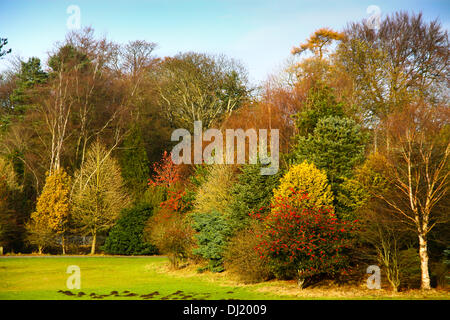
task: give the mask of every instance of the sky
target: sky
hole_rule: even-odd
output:
[[[341,30],[348,23],[369,18],[374,12],[367,12],[368,6],[375,5],[380,9],[381,17],[399,10],[411,12],[422,12],[426,20],[439,19],[445,29],[450,30],[450,1],[446,0],[417,1],[413,0],[399,1],[363,0],[357,1],[333,0],[201,0],[69,0],[0,0],[0,38],[8,38],[8,46],[14,54],[25,60],[35,55],[45,61],[57,41],[63,41],[70,26],[76,26],[73,11],[66,12],[71,5],[79,7],[81,27],[92,26],[98,36],[105,36],[110,40],[123,43],[133,40],[145,40],[159,44],[155,54],[161,57],[174,55],[180,52],[192,51],[214,54],[224,54],[239,61],[247,68],[251,82],[256,84],[266,79],[268,75],[278,71],[289,56],[292,48],[305,40],[318,28],[325,27]],[[1,59],[0,71],[8,67],[8,59]]]

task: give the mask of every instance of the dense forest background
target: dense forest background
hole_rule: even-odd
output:
[[[141,40],[120,44],[96,37],[93,28],[68,33],[66,39],[54,47],[46,62],[34,57],[24,61],[16,59],[10,69],[3,72],[0,79],[0,243],[5,252],[94,253],[98,250],[112,254],[167,254],[175,268],[194,261],[215,272],[227,269],[240,275],[244,281],[261,281],[272,278],[295,279],[303,286],[328,277],[349,281],[363,275],[368,265],[379,265],[393,290],[420,286],[424,289],[447,285],[449,242],[449,170],[450,136],[448,98],[449,43],[447,34],[438,21],[424,22],[422,15],[399,12],[385,18],[378,29],[369,28],[364,22],[349,23],[342,31],[319,29],[292,51],[292,57],[281,72],[271,75],[262,86],[252,86],[247,79],[246,70],[239,62],[225,56],[188,52],[169,57],[157,57],[157,44]],[[171,133],[178,128],[192,129],[195,120],[202,120],[203,129],[280,129],[280,172],[272,176],[260,176],[261,165],[174,165],[169,155],[172,148]],[[0,58],[5,59],[12,54],[6,39],[0,39]]]

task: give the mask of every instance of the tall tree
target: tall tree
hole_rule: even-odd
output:
[[[33,95],[30,91],[34,88],[45,83],[48,77],[47,73],[42,70],[40,58],[32,57],[27,62],[21,61],[21,67],[20,72],[17,76],[16,84],[16,88],[13,92],[11,96],[11,100],[14,105],[13,109],[14,113],[23,113],[24,109],[28,105],[33,102]]]
[[[214,120],[218,120],[222,117],[229,114],[234,110],[240,107],[248,96],[247,82],[245,71],[237,62],[220,57],[215,57],[204,54],[194,53],[184,53],[171,58],[166,58],[155,70],[154,77],[164,114],[174,127],[192,129],[194,121],[203,121],[203,128],[208,128]]]
[[[333,41],[343,40],[345,35],[343,33],[337,32],[329,28],[320,28],[313,33],[306,41],[306,42],[302,44],[298,47],[294,47],[292,50],[292,54],[300,54],[307,50],[311,52],[315,55],[320,59],[323,59],[323,54],[327,52],[327,47],[331,45]]]
[[[126,187],[136,195],[134,196],[139,196],[147,187],[147,181],[150,175],[150,165],[142,137],[140,128],[135,127],[125,139],[120,149],[120,155],[119,160],[121,167],[121,171]]]
[[[347,213],[352,210],[341,202],[339,196],[342,192],[342,185],[346,179],[351,178],[354,167],[359,164],[364,160],[364,153],[367,140],[367,135],[362,131],[361,126],[351,119],[331,116],[319,120],[313,132],[306,137],[300,137],[297,141],[297,146],[294,152],[296,162],[300,163],[305,160],[312,162],[319,168],[326,172],[330,185],[334,195],[334,203],[336,210],[336,214],[341,218],[343,213]]]
[[[449,121],[448,107],[434,108],[425,103],[417,103],[400,112],[391,115],[388,120],[388,135],[391,141],[391,147],[382,149],[382,164],[375,167],[374,171],[379,173],[386,178],[383,188],[369,188],[372,195],[382,200],[389,206],[391,214],[398,216],[418,237],[421,268],[421,289],[430,289],[428,241],[429,234],[438,223],[449,223],[449,158],[450,154]]]
[[[378,31],[372,29],[364,22],[350,24],[344,31],[346,37],[340,44],[337,51],[336,60],[337,64],[343,67],[352,80],[361,113],[368,120],[375,122],[413,100],[418,96],[432,102],[438,100],[445,101],[447,97],[446,89],[448,83],[450,47],[447,33],[438,21],[425,22],[422,14],[409,14],[405,12],[397,12],[382,20]]]
[[[107,231],[114,225],[118,218],[121,210],[128,205],[129,201],[128,197],[125,191],[119,165],[115,159],[111,157],[111,150],[107,150],[99,141],[93,143],[87,154],[83,167],[78,170],[75,174],[75,179],[73,189],[73,202],[74,206],[73,217],[76,222],[84,232],[92,236],[91,254],[95,254],[97,235],[102,232]]]

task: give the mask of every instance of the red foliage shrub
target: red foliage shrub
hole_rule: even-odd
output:
[[[180,181],[180,166],[175,165],[171,159],[171,155],[166,151],[164,151],[162,159],[158,162],[154,163],[153,167],[154,173],[153,179],[149,179],[148,185],[153,187],[158,186],[162,186],[168,188],[173,186]]]
[[[257,236],[260,240],[259,244],[255,249],[261,258],[267,262],[276,276],[280,278],[298,278],[300,286],[306,280],[314,276],[322,274],[333,274],[341,272],[345,273],[346,263],[345,249],[350,247],[353,232],[355,227],[353,223],[338,220],[332,211],[328,208],[322,208],[302,209],[301,202],[308,198],[306,194],[294,191],[289,197],[275,199],[271,212],[264,217],[258,212],[250,213],[253,218],[261,220],[266,227]],[[293,206],[293,202],[301,205]]]

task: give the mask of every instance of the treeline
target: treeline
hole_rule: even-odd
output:
[[[296,279],[301,287],[328,277],[345,281],[360,280],[369,264],[379,265],[391,288],[445,286],[449,248],[449,194],[448,190],[450,141],[448,94],[448,35],[437,21],[425,22],[420,14],[395,13],[382,21],[379,30],[371,29],[363,22],[349,24],[342,32],[321,28],[291,52],[294,58],[282,72],[271,77],[262,87],[252,88],[247,81],[245,69],[236,61],[223,57],[189,52],[163,58],[154,57],[156,44],[137,40],[123,45],[95,38],[92,29],[70,33],[48,58],[44,68],[37,57],[18,63],[15,69],[3,72],[0,90],[0,241],[7,251],[67,252],[70,237],[90,235],[90,253],[96,253],[98,236],[108,237],[99,249],[112,254],[167,254],[175,268],[194,260],[215,273],[227,269],[247,281],[261,281],[272,278]],[[175,128],[192,129],[195,120],[202,120],[203,128],[279,129],[281,158],[279,173],[267,176],[259,174],[262,165],[174,165],[169,153],[173,145],[169,136]]]

